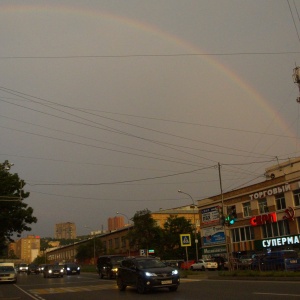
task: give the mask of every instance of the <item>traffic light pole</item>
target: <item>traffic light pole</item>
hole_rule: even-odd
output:
[[[224,199],[222,186],[221,171],[221,166],[219,162],[218,164],[219,178],[221,194],[221,198],[222,212],[222,217],[223,219],[225,215],[224,212]],[[229,258],[230,252],[229,245],[228,241],[227,230],[228,232],[227,227],[225,223],[223,225],[224,229],[225,239],[226,255],[229,263],[229,267],[231,267],[230,262],[230,256]]]

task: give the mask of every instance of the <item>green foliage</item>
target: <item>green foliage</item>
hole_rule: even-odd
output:
[[[19,178],[18,174],[14,174],[8,173],[11,165],[7,160],[2,164],[0,164],[0,221],[0,253],[5,248],[8,241],[13,241],[12,237],[15,233],[20,238],[22,231],[31,231],[31,227],[28,226],[28,224],[37,223],[37,218],[33,216],[33,209],[26,204],[23,200],[29,197],[29,193],[24,191],[25,181]]]
[[[162,234],[162,229],[158,226],[156,224],[155,220],[151,217],[151,213],[148,209],[137,211],[133,218],[134,226],[132,230],[128,233],[128,237],[131,245],[135,245],[139,249],[155,249],[159,248],[161,242]]]
[[[32,263],[38,265],[45,264],[47,263],[46,258],[43,254],[42,256],[37,256]]]
[[[164,225],[163,234],[162,245],[164,249],[163,250],[161,256],[162,259],[178,259],[185,258],[185,249],[181,248],[180,238],[180,234],[189,234],[193,235],[193,226],[189,220],[184,217],[180,217],[172,215],[170,215]]]

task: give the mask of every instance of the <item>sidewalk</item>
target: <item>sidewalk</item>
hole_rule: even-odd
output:
[[[219,280],[242,280],[263,281],[299,281],[300,283],[300,277],[286,276],[277,277],[277,276],[229,276],[224,276],[220,275],[216,272],[209,271],[205,271],[200,273],[187,275],[187,278],[192,279],[198,279]]]

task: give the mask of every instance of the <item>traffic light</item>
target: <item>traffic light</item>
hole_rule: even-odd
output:
[[[236,217],[232,214],[230,214],[229,217],[229,225],[233,225],[235,223]]]

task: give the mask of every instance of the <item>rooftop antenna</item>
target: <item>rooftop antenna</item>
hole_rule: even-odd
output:
[[[299,92],[299,96],[300,94],[300,67],[296,66],[293,70],[293,76],[294,84],[295,82],[298,86]],[[296,101],[299,103],[300,103],[300,96],[295,99],[297,100]]]

